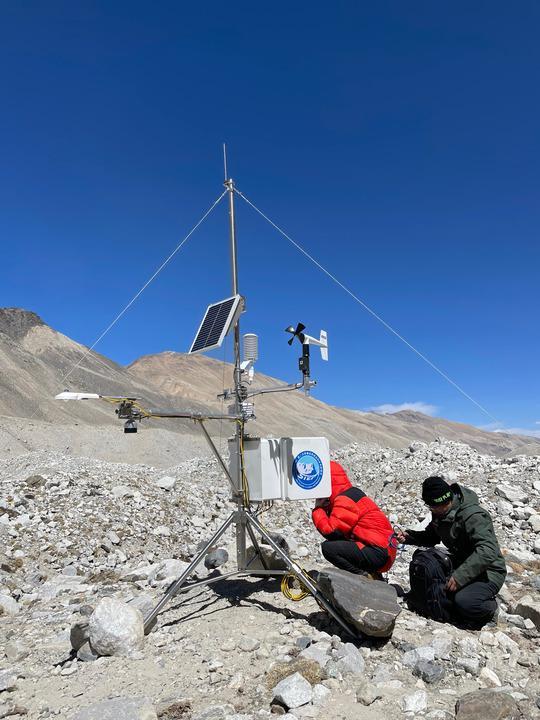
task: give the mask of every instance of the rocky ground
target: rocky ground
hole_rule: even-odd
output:
[[[310,597],[296,603],[284,598],[275,580],[256,578],[224,580],[177,597],[161,615],[155,629],[143,640],[136,638],[129,656],[103,656],[95,659],[87,643],[69,636],[74,624],[82,628],[96,608],[126,608],[114,601],[127,602],[134,617],[157,601],[194,552],[230,512],[228,485],[211,459],[192,460],[165,470],[141,465],[115,464],[38,451],[1,462],[0,484],[0,717],[146,720],[183,718],[248,720],[288,711],[287,719],[327,717],[364,720],[386,717],[449,720],[457,715],[458,719],[540,718],[540,457],[495,458],[481,455],[464,444],[443,441],[392,451],[354,443],[337,453],[353,480],[380,503],[396,524],[408,527],[424,518],[425,510],[418,496],[420,479],[435,471],[473,488],[491,511],[510,572],[500,597],[501,607],[497,624],[476,633],[424,619],[402,608],[391,640],[350,643]],[[307,568],[323,566],[307,503],[278,503],[261,518],[267,527],[288,539],[291,555]],[[406,586],[412,548],[401,551],[388,580]],[[222,543],[234,559],[233,533],[229,530]],[[234,566],[231,561],[218,570],[225,573]],[[209,571],[202,565],[198,576],[205,577]],[[78,658],[71,649],[81,644]]]

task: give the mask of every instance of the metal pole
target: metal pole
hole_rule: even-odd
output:
[[[237,249],[235,223],[234,196],[234,182],[232,179],[228,179],[224,183],[229,195],[229,207],[230,229],[231,253],[232,285],[232,290],[234,295],[238,294],[238,282]]]
[[[204,425],[204,421],[200,420],[199,424],[214,455],[221,467],[224,473],[230,482],[233,493],[236,491],[235,485],[232,478],[226,465],[208,432]]]
[[[236,478],[232,478],[236,485],[237,493],[236,500],[239,511],[236,526],[237,566],[240,571],[246,568],[246,524],[245,513],[246,507],[243,489],[243,481],[244,473],[243,458],[241,450],[244,430],[244,422],[242,418],[236,423],[235,443],[237,458],[236,466],[237,470]],[[234,182],[230,177],[224,184],[228,191],[229,197],[230,242],[231,252],[232,291],[234,295],[238,295],[238,270],[234,199],[235,193]],[[240,324],[238,318],[234,330],[234,356],[235,360],[234,367],[235,405],[236,414],[242,416],[241,380],[240,357]]]

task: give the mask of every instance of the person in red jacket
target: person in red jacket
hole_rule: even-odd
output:
[[[337,567],[356,574],[368,573],[379,574],[389,570],[395,559],[397,545],[392,527],[387,517],[372,499],[358,488],[353,487],[341,465],[331,461],[331,479],[332,493],[330,498],[317,500],[312,516],[315,527],[326,538],[320,547],[326,560]]]

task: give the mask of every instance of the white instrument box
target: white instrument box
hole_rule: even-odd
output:
[[[329,497],[331,493],[330,460],[329,445],[327,438],[321,437],[295,438],[246,438],[243,445],[244,451],[244,467],[249,489],[250,499],[254,501],[273,500],[303,500]],[[235,442],[232,438],[229,442],[231,476],[235,479],[238,459]]]

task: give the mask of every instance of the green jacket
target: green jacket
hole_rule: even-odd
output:
[[[434,517],[424,531],[407,531],[407,542],[414,545],[425,546],[433,546],[441,542],[449,549],[453,557],[454,569],[452,574],[458,585],[462,587],[476,580],[492,581],[501,589],[506,575],[506,565],[502,555],[489,513],[479,505],[478,496],[471,490],[454,483],[451,487],[454,494],[454,499],[450,512],[442,518]]]

